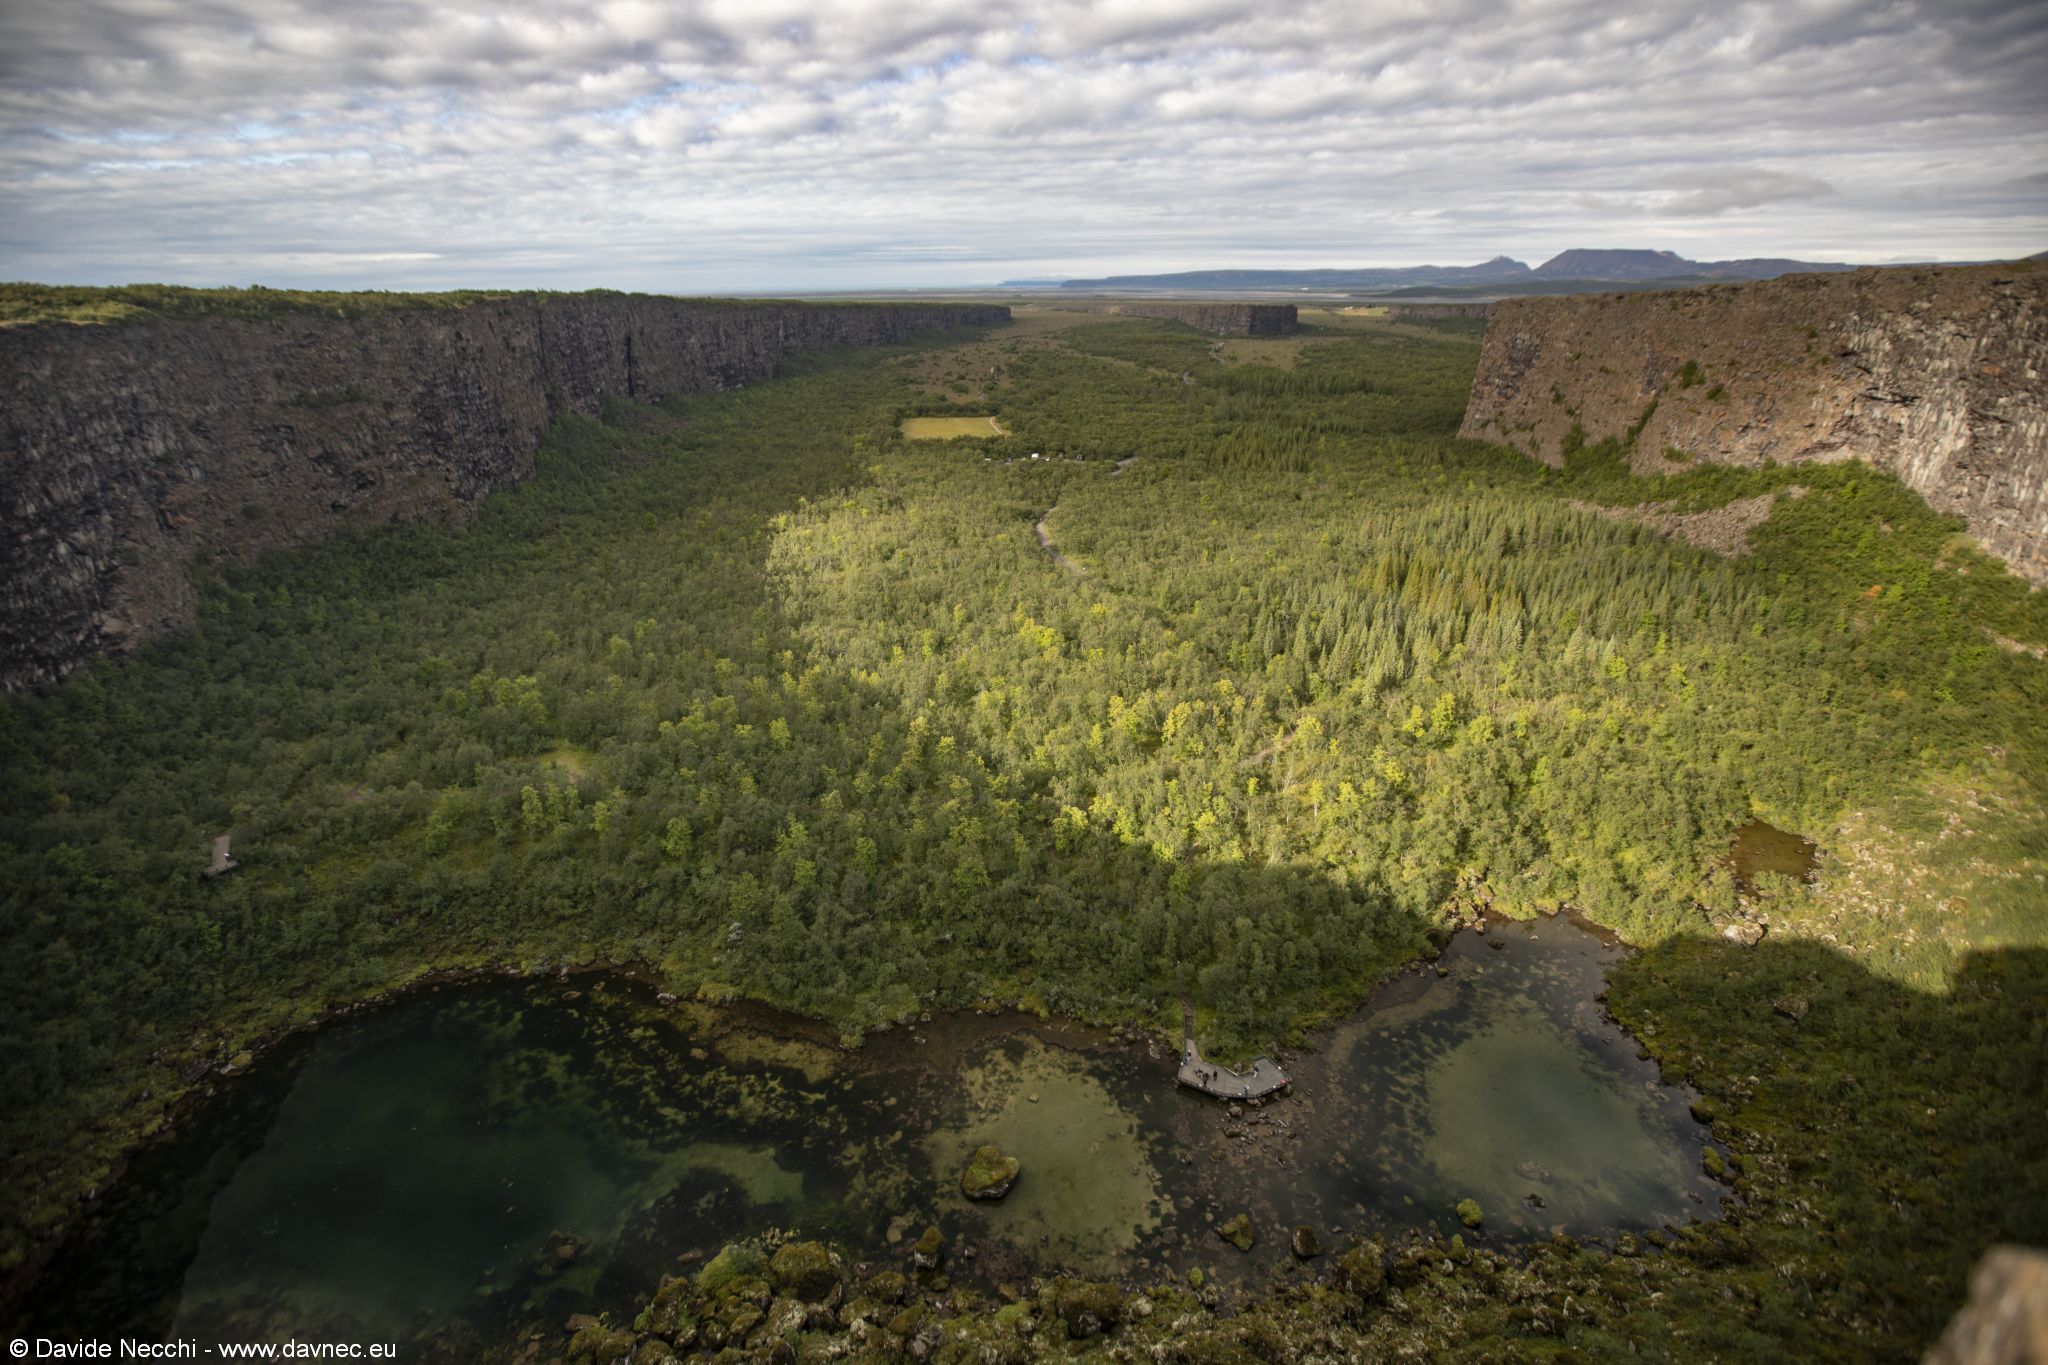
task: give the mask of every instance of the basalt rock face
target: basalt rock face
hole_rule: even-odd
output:
[[[1228,304],[1124,304],[1120,309],[1125,315],[1166,319],[1185,323],[1201,331],[1223,336],[1244,337],[1285,335],[1298,330],[1297,308],[1293,305],[1232,303]]]
[[[1675,456],[1755,467],[1770,462],[1861,460],[1892,472],[1939,510],[1957,514],[1989,550],[2036,584],[2048,584],[2048,266],[2019,262],[1992,266],[1871,269],[1670,292],[1506,300],[1494,305],[1461,435],[1504,443],[1556,465],[1575,427],[1588,443],[1634,435],[1631,459],[1641,473],[1683,468]]]
[[[341,529],[423,518],[466,521],[489,489],[530,474],[540,434],[562,412],[594,413],[605,394],[652,400],[668,393],[733,388],[771,375],[780,356],[829,346],[890,344],[924,330],[1006,321],[1008,309],[988,306],[737,304],[626,296],[518,296],[455,309],[393,312],[351,319],[313,316],[96,326],[50,323],[0,329],[0,691],[56,679],[96,652],[133,645],[193,621],[199,600],[193,570],[320,538]]]

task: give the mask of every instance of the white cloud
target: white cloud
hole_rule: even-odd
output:
[[[1966,0],[1799,0],[1727,5],[1651,3],[1619,11],[1604,0],[1305,0],[1043,0],[700,0],[696,3],[457,0],[15,0],[0,12],[0,274],[16,278],[413,285],[532,284],[689,290],[958,282],[1024,273],[1213,265],[1471,261],[1505,250],[1532,259],[1575,245],[1659,245],[1695,255],[1984,256],[2048,246],[2048,193],[2029,169],[2048,160],[2048,30],[2037,7]]]

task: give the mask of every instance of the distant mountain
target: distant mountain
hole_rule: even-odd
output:
[[[1461,292],[1532,290],[1543,292],[1571,292],[1597,284],[1686,283],[1763,279],[1791,273],[1844,271],[1857,268],[1849,264],[1761,258],[1708,262],[1694,261],[1669,251],[1633,249],[1570,249],[1534,268],[1503,255],[1473,266],[1434,266],[1296,270],[1262,269],[1214,270],[1065,280],[1061,288],[1115,292],[1394,291],[1408,293],[1435,288]]]
[[[1857,268],[1849,264],[1811,262],[1778,258],[1755,258],[1714,262],[1693,261],[1669,251],[1637,249],[1572,249],[1560,253],[1534,270],[1536,278],[1609,282],[1630,282],[1652,280],[1746,280],[1772,278],[1789,273],[1843,271]]]
[[[1117,290],[1246,291],[1273,290],[1351,290],[1423,285],[1509,284],[1530,279],[1532,271],[1525,263],[1503,256],[1472,266],[1434,266],[1296,270],[1254,269],[1196,271],[1154,275],[1128,275],[1091,279],[1069,279],[1062,287],[1073,289]]]
[[[1023,278],[999,281],[999,288],[1046,288],[1059,287],[1067,283],[1066,277],[1044,277],[1042,278]]]

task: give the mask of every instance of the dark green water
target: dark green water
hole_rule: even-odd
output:
[[[1719,1189],[1699,1174],[1702,1133],[1595,1001],[1615,949],[1561,919],[1459,936],[1434,969],[1404,977],[1297,1058],[1292,1095],[1244,1116],[1172,1088],[1173,1053],[1075,1026],[1004,1016],[955,1015],[879,1037],[852,1056],[801,1039],[799,1022],[665,1005],[622,978],[498,981],[436,988],[292,1041],[220,1088],[171,1141],[146,1151],[71,1237],[30,1294],[27,1327],[48,1332],[401,1341],[426,1354],[458,1359],[578,1312],[625,1307],[691,1253],[776,1226],[835,1241],[859,1257],[893,1264],[929,1221],[954,1244],[956,1277],[992,1284],[1055,1268],[1113,1277],[1203,1268],[1229,1285],[1275,1273],[1306,1274],[1285,1252],[1287,1230],[1309,1222],[1330,1242],[1348,1233],[1454,1226],[1457,1200],[1478,1199],[1490,1241],[1644,1228],[1713,1214]],[[1024,1176],[1003,1204],[971,1206],[956,1189],[968,1153],[987,1140],[1022,1158]],[[1249,1256],[1223,1245],[1212,1228],[1235,1212],[1251,1213],[1261,1240]]]

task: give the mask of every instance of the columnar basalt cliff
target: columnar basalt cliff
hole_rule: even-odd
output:
[[[2025,261],[1992,266],[1871,269],[1670,292],[1509,300],[1494,304],[1462,435],[1510,444],[1549,463],[1559,463],[1574,428],[1590,443],[1632,436],[1631,460],[1641,473],[1683,468],[1681,458],[1738,464],[1859,459],[1892,472],[1938,509],[1957,514],[1989,550],[2038,585],[2048,579],[2048,264]]]
[[[1221,336],[1242,337],[1287,335],[1298,329],[1297,308],[1293,305],[1237,303],[1221,304],[1142,303],[1121,305],[1120,311],[1127,315],[1183,322],[1199,330]]]
[[[424,518],[465,521],[491,488],[530,474],[540,433],[558,413],[593,413],[604,395],[642,398],[739,386],[771,375],[780,356],[829,346],[889,344],[923,330],[1004,322],[1009,309],[995,306],[747,304],[619,295],[525,296],[448,309],[404,310],[348,319],[298,313],[269,320],[166,321],[107,326],[43,323],[0,330],[0,691],[55,679],[98,651],[132,645],[193,621],[198,603],[194,565],[245,561],[267,549],[308,542],[345,528]]]

